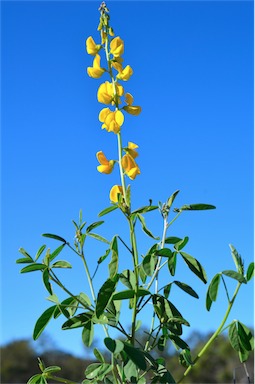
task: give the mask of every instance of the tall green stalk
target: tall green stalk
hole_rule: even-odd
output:
[[[238,283],[232,298],[229,302],[227,309],[222,321],[219,326],[218,328],[211,337],[198,354],[196,358],[195,358],[193,362],[195,365],[198,361],[203,355],[207,350],[213,342],[220,334],[226,322],[232,308],[237,295],[241,285],[239,281]],[[177,384],[181,383],[182,381],[188,374],[192,368],[192,365],[188,367],[179,381],[177,381]]]

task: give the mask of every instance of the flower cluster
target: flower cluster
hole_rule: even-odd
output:
[[[102,128],[108,132],[112,132],[118,136],[118,152],[119,156],[118,160],[108,160],[103,151],[97,152],[96,156],[100,165],[96,166],[99,173],[110,174],[113,170],[115,163],[119,164],[122,185],[116,185],[111,189],[110,196],[110,200],[116,204],[119,200],[119,196],[122,195],[124,200],[126,191],[124,175],[133,180],[140,174],[140,170],[135,160],[138,155],[136,150],[138,147],[135,143],[129,142],[127,147],[122,147],[121,131],[124,121],[124,114],[125,112],[135,116],[139,115],[142,107],[133,105],[134,100],[131,94],[125,92],[124,87],[119,83],[122,81],[127,82],[133,74],[133,70],[130,65],[123,66],[124,41],[118,36],[114,38],[114,33],[112,28],[109,24],[109,12],[104,2],[99,9],[101,13],[100,22],[98,28],[101,35],[101,43],[97,44],[91,36],[86,40],[86,49],[88,54],[94,56],[92,67],[87,67],[87,72],[90,77],[97,79],[107,72],[111,80],[103,82],[99,87],[97,93],[98,102],[105,105],[99,113],[99,120],[102,124]],[[101,66],[101,60],[100,51],[104,51],[106,59],[106,68]]]

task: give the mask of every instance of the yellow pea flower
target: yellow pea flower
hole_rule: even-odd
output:
[[[126,93],[125,96],[125,101],[127,105],[128,106],[124,106],[123,109],[130,114],[135,115],[139,115],[141,112],[141,107],[139,106],[134,106],[132,105],[134,100],[132,95],[130,93]]]
[[[97,152],[96,156],[100,164],[101,165],[97,166],[97,170],[101,173],[109,174],[112,172],[114,165],[114,160],[108,160],[102,151],[98,151],[100,152]]]
[[[100,78],[105,71],[104,69],[100,67],[100,59],[101,61],[100,55],[96,54],[96,55],[93,61],[93,67],[88,67],[87,70],[88,75],[93,78]]]
[[[123,190],[122,186],[116,185],[115,185],[111,188],[110,193],[110,200],[115,203],[119,202],[118,201],[118,194],[124,195],[123,194]]]
[[[121,80],[125,81],[129,80],[130,76],[131,77],[133,73],[132,67],[131,69],[130,65],[127,65],[121,72],[119,71],[118,75],[116,77]]]
[[[100,122],[104,122],[106,117],[111,111],[109,108],[104,108],[100,111],[99,116],[99,120]]]
[[[132,105],[134,100],[132,95],[130,93],[126,93],[125,96],[125,101],[127,105]]]
[[[115,37],[111,42],[110,45],[110,53],[113,54],[114,57],[118,57],[122,55],[124,51],[124,44],[123,40],[119,37]]]
[[[113,99],[114,101],[114,91],[113,84],[107,81],[106,82],[100,85],[98,90],[97,95],[98,101],[104,104],[108,104],[112,103],[114,104]],[[115,84],[116,91],[118,98],[124,95],[124,88],[118,83]],[[120,100],[118,100],[118,103],[120,103]]]
[[[112,61],[111,63],[113,68],[117,70],[118,72],[122,72],[123,70],[122,64],[120,62],[116,61]]]
[[[123,109],[128,113],[132,115],[135,115],[136,116],[140,114],[141,112],[141,107],[139,106],[131,106],[127,105],[129,106],[124,106]]]
[[[134,159],[138,156],[138,152],[136,150],[138,147],[138,145],[132,142],[128,142],[128,147],[126,148],[124,148],[127,153],[131,155],[130,156],[134,157],[132,158]]]
[[[101,46],[96,44],[92,37],[91,36],[87,38],[86,43],[86,49],[88,54],[95,56],[98,52],[100,50]]]
[[[120,132],[120,128],[123,124],[124,120],[124,116],[122,112],[120,110],[112,111],[108,108],[104,108],[99,114],[99,119],[102,123],[103,121],[102,129],[106,129],[109,132],[113,132],[116,134]]]
[[[112,102],[113,98],[113,88],[112,83],[111,83],[107,81],[106,82],[102,84],[99,86],[97,95],[98,101],[104,104],[109,104]]]
[[[125,154],[127,155],[124,155],[121,161],[122,167],[124,168],[125,172],[130,179],[133,180],[134,180],[137,175],[140,174],[140,170],[134,159],[130,154]]]
[[[124,90],[123,86],[118,83],[114,84],[116,85],[116,90],[117,94],[119,97],[124,95]]]

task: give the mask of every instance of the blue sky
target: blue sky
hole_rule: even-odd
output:
[[[158,1],[113,1],[108,3],[113,29],[125,42],[124,62],[131,65],[134,71],[132,78],[124,85],[126,91],[132,93],[136,104],[143,106],[139,117],[127,116],[123,130],[123,142],[132,141],[139,145],[139,164],[142,173],[132,184],[133,208],[140,207],[152,199],[154,203],[165,200],[177,189],[181,190],[175,206],[193,203],[208,203],[217,206],[215,211],[187,212],[172,226],[171,235],[191,238],[185,250],[202,262],[210,280],[218,271],[234,268],[228,245],[233,243],[245,260],[246,268],[253,259],[253,1],[206,2]],[[72,241],[74,236],[71,220],[77,218],[80,208],[87,223],[98,221],[97,213],[109,205],[108,192],[113,184],[119,183],[117,171],[108,176],[97,173],[95,152],[103,150],[110,159],[116,154],[116,136],[101,130],[97,116],[102,106],[96,100],[97,87],[107,78],[96,80],[87,77],[86,70],[93,60],[85,51],[85,39],[91,35],[98,41],[99,2],[63,2],[11,1],[2,3],[2,271],[2,343],[21,338],[30,338],[36,319],[49,305],[39,274],[20,275],[15,260],[19,257],[18,248],[23,247],[33,255],[43,243],[53,249],[58,245],[41,237],[44,232],[56,233]],[[176,292],[174,296],[180,310],[196,330],[211,331],[218,325],[226,307],[223,289],[218,301],[209,314],[204,310],[205,286],[194,279],[181,262],[178,279],[191,285],[200,295],[199,301]],[[61,332],[61,321],[50,323],[47,333],[59,347],[76,354],[84,353],[79,332]],[[243,286],[230,319],[238,318],[250,327],[253,323],[253,285]],[[63,271],[62,278],[78,292],[87,290],[84,274],[74,256],[67,252],[63,257],[74,263],[73,271]],[[124,220],[117,211],[106,217],[106,224],[97,232],[110,239],[116,232],[126,239],[128,235]],[[88,246],[88,257],[93,268],[105,249],[99,244],[92,242]],[[162,229],[160,215],[155,212],[147,216],[148,226],[158,235]],[[144,254],[152,242],[138,233],[140,252]],[[99,284],[105,276],[103,267],[97,277]]]

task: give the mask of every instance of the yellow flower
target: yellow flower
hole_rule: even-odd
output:
[[[101,46],[96,44],[91,36],[87,38],[86,43],[86,49],[88,54],[93,55],[93,56],[97,54],[101,47]]]
[[[135,150],[138,148],[138,144],[137,146],[136,144],[132,142],[128,142],[128,147],[126,148],[124,148],[127,153],[135,159],[138,155],[138,152]]]
[[[124,106],[123,109],[130,114],[133,115],[137,116],[138,115],[141,113],[141,107],[139,106],[131,106],[127,105],[129,106]]]
[[[130,114],[135,115],[139,115],[141,112],[141,107],[139,106],[134,106],[132,105],[134,100],[132,95],[130,93],[126,93],[125,96],[125,101],[127,105],[128,106],[124,106],[123,109]]]
[[[109,104],[112,102],[113,98],[113,88],[112,83],[111,83],[107,81],[106,82],[100,85],[98,91],[97,95],[98,101],[105,104]]]
[[[93,67],[88,67],[87,70],[88,75],[93,78],[100,78],[105,71],[104,69],[100,67],[100,59],[101,61],[100,55],[96,54],[96,55],[93,61]]]
[[[109,132],[114,132],[115,134],[119,133],[120,129],[120,128],[123,124],[124,120],[124,116],[122,112],[120,110],[112,111],[108,108],[105,108],[100,111],[99,116],[99,121],[103,122],[102,129],[106,129]]]
[[[129,154],[125,154],[122,159],[121,162],[123,169],[124,167],[125,172],[130,179],[133,180],[134,180],[137,175],[140,174],[140,170],[133,157]]]
[[[130,93],[126,93],[125,96],[125,103],[128,105],[132,105],[134,100],[132,95]]]
[[[122,55],[124,51],[124,44],[123,40],[119,37],[115,37],[111,42],[110,45],[110,53],[113,54],[114,57],[118,57]]]
[[[98,91],[97,95],[98,101],[104,104],[109,104],[113,102],[114,98],[114,89],[113,84],[107,81],[106,82],[100,85]],[[116,91],[118,98],[124,94],[124,89],[120,84],[116,83],[115,85]],[[120,103],[120,100],[118,100],[118,103]]]
[[[119,202],[118,201],[118,194],[124,195],[123,194],[123,190],[122,186],[116,185],[115,185],[111,188],[110,193],[110,200],[115,203]]]
[[[116,77],[121,80],[125,81],[129,80],[129,79],[133,73],[133,71],[131,67],[129,66],[131,65],[127,65],[121,72],[119,71],[118,75]]]
[[[112,67],[116,69],[118,72],[122,72],[123,70],[122,64],[120,62],[116,61],[112,61],[111,64],[112,62]]]
[[[100,152],[97,152],[96,156],[100,164],[101,165],[97,166],[97,170],[101,173],[109,174],[112,172],[114,165],[114,160],[108,160],[102,151],[98,151]]]

